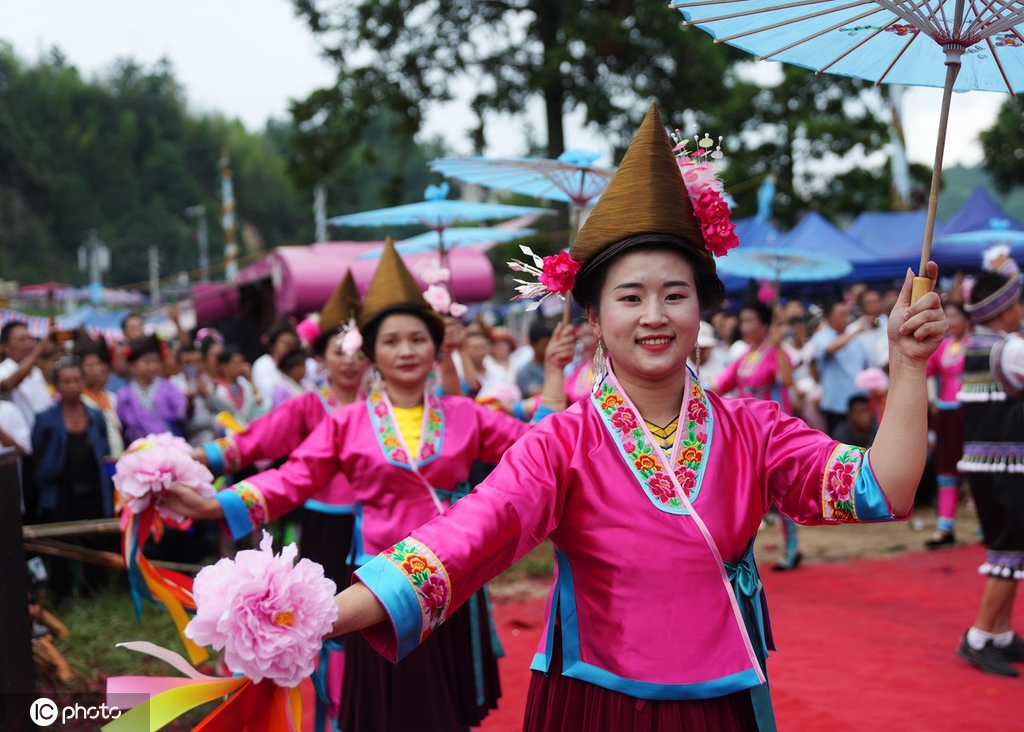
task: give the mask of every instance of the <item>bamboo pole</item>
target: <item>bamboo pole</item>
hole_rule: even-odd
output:
[[[22,535],[24,540],[74,536],[83,536],[95,534],[120,533],[119,519],[114,518],[108,519],[93,519],[22,526]]]

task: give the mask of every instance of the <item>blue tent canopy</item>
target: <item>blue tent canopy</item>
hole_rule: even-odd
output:
[[[735,232],[740,242],[741,247],[759,247],[773,246],[783,237],[782,233],[769,223],[759,220],[756,216],[734,221]]]
[[[858,240],[870,251],[875,252],[875,261],[862,263],[855,268],[855,277],[868,280],[898,279],[904,275],[908,267],[915,269],[919,264],[921,247],[927,214],[924,210],[904,212],[865,212],[859,215],[846,230],[846,234]],[[936,234],[944,229],[936,222]]]
[[[123,319],[130,314],[130,310],[100,310],[86,304],[70,314],[57,318],[60,327],[67,330],[72,330],[80,327],[96,329],[105,333],[120,333]]]
[[[1024,224],[1010,216],[980,185],[973,192],[970,198],[944,227],[941,235],[936,237],[931,257],[943,268],[955,268],[978,269],[981,265],[982,252],[990,246],[1004,242],[1011,246],[1011,255],[1016,259],[1024,258]]]

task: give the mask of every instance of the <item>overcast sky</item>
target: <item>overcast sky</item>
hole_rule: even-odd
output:
[[[177,0],[173,3],[125,0],[0,0],[0,38],[12,44],[20,58],[33,62],[54,45],[60,47],[70,62],[88,77],[106,70],[117,57],[129,57],[148,65],[165,56],[171,60],[193,110],[203,112],[215,110],[240,119],[251,129],[260,129],[270,116],[285,117],[289,98],[302,98],[313,89],[333,83],[333,68],[319,57],[313,36],[293,13],[289,0]],[[982,157],[976,134],[990,126],[1005,95],[976,92],[954,96],[945,163],[977,164]],[[910,89],[905,97],[905,128],[910,159],[931,164],[935,142],[940,90]],[[466,103],[456,102],[434,111],[427,119],[426,134],[445,136],[455,153],[469,153],[469,143],[464,134],[474,121]],[[496,119],[488,125],[488,155],[518,155],[524,151],[520,123]],[[566,146],[601,150],[608,165],[609,146],[570,118]],[[543,139],[543,119],[538,102],[532,122]]]

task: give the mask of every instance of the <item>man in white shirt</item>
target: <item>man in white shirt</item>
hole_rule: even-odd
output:
[[[872,367],[885,368],[888,364],[888,345],[887,328],[888,318],[883,309],[881,292],[869,288],[862,292],[858,301],[862,313],[861,318],[850,325],[847,330],[853,329],[861,343],[864,351]]]
[[[32,454],[31,439],[31,431],[20,410],[9,401],[0,401],[0,445],[15,449],[20,457],[28,457]],[[18,475],[20,488],[22,480],[22,468],[19,460],[19,468]],[[21,513],[25,513],[24,495],[22,493],[21,502]]]
[[[0,365],[0,392],[10,395],[10,399],[21,412],[30,429],[35,421],[35,414],[49,407],[54,401],[42,372],[35,364],[39,356],[46,348],[53,346],[55,331],[51,329],[47,336],[36,343],[30,334],[26,325],[20,322],[11,322],[4,326],[0,332],[0,343],[4,346],[7,357]]]
[[[268,352],[256,359],[252,366],[252,380],[259,394],[269,401],[272,393],[280,378],[280,374],[277,364],[279,359],[286,354],[300,347],[300,340],[293,327],[285,320],[274,325],[264,334],[263,341]]]

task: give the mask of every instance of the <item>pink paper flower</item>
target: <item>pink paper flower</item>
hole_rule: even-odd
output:
[[[428,285],[440,285],[450,281],[451,275],[450,269],[441,266],[435,261],[427,261],[420,263],[416,270],[422,281]]]
[[[707,134],[696,140],[696,149],[692,151],[686,149],[689,141],[682,138],[677,129],[672,137],[677,143],[674,148],[681,174],[692,204],[695,216],[701,227],[706,249],[716,256],[725,256],[729,250],[738,246],[739,242],[730,219],[731,213],[723,195],[724,185],[718,175],[719,160],[723,157],[720,137],[717,145]]]
[[[573,260],[567,252],[561,252],[556,255],[548,256],[543,259],[543,268],[540,277],[540,281],[549,291],[563,296],[570,291],[575,283],[575,277],[579,269],[579,262]]]
[[[294,687],[311,674],[324,637],[332,628],[337,615],[335,582],[324,577],[322,566],[307,559],[295,560],[298,553],[294,544],[285,547],[280,555],[273,554],[271,536],[264,530],[259,550],[238,551],[234,559],[223,558],[214,565],[206,567],[196,576],[194,585],[197,613],[185,628],[185,635],[199,644],[225,650],[225,663],[232,672],[242,674],[256,682],[269,679],[281,687]]]
[[[355,355],[363,347],[363,339],[356,323],[355,320],[350,318],[349,322],[342,327],[338,338],[341,349],[343,353],[349,356]]]
[[[451,302],[451,297],[449,292],[445,286],[437,284],[431,284],[423,294],[425,299],[432,309],[436,312],[444,314],[448,313]]]
[[[174,484],[184,485],[207,497],[215,495],[213,476],[209,470],[180,447],[179,442],[189,449],[189,445],[175,436],[152,436],[135,441],[127,452],[118,460],[113,482],[122,497],[125,507],[133,513],[140,514],[154,504],[158,513],[161,517],[179,525],[185,524],[189,518],[167,508],[160,500],[162,493]]]
[[[187,453],[191,452],[192,446],[185,440],[168,432],[163,433],[152,433],[143,438],[133,441],[127,449],[130,451],[138,449],[142,449],[148,445],[159,446],[177,449]]]
[[[456,302],[452,302],[449,307],[448,313],[454,317],[460,318],[468,312],[468,308],[466,305]]]
[[[882,369],[875,367],[871,367],[858,372],[854,378],[854,386],[860,390],[869,393],[884,393],[888,391],[889,383],[889,379],[886,373]]]
[[[306,318],[297,325],[296,330],[301,339],[307,343],[313,343],[320,335],[320,327],[318,321],[311,318]]]
[[[552,295],[556,295],[564,299],[575,284],[575,276],[579,268],[579,263],[574,260],[565,252],[543,258],[537,255],[527,246],[521,244],[520,249],[530,258],[531,262],[526,262],[514,259],[507,263],[512,271],[531,275],[537,278],[536,282],[520,279],[513,280],[518,285],[515,289],[519,293],[514,299],[526,299],[541,298],[536,302],[532,303],[525,309],[534,310],[547,300]]]

